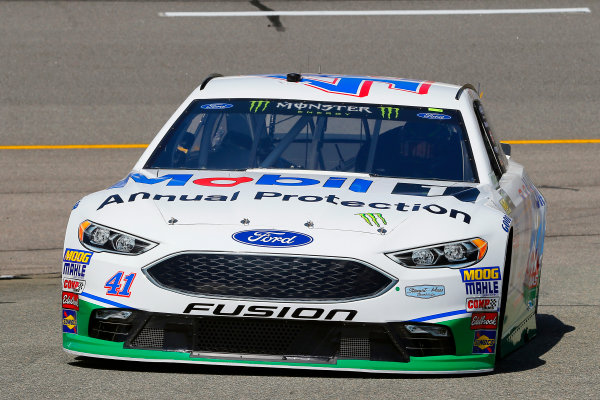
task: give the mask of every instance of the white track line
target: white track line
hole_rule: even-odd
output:
[[[351,10],[329,11],[252,11],[244,12],[240,11],[228,12],[164,12],[158,14],[162,17],[230,17],[275,16],[386,16],[390,15],[411,16],[436,15],[474,15],[507,14],[545,14],[568,13],[592,13],[588,7],[582,8],[550,8],[528,9],[473,9],[451,10]]]

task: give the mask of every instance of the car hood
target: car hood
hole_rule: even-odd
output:
[[[392,231],[410,218],[423,217],[425,221],[441,221],[442,217],[461,225],[469,224],[476,210],[475,206],[486,198],[476,184],[372,177],[362,174],[298,172],[266,170],[239,171],[181,171],[151,170],[131,174],[107,190],[97,193],[97,212],[106,215],[118,210],[121,217],[140,219],[148,218],[147,204],[153,204],[166,224],[189,225],[246,225],[251,229],[301,229],[305,226],[316,229],[355,231],[375,234]]]

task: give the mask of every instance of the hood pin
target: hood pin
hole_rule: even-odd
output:
[[[310,229],[311,229],[315,226],[314,225],[313,221],[309,221],[311,220],[308,221],[303,225],[309,228]]]
[[[240,223],[244,225],[248,225],[250,224],[250,220],[247,218],[245,218],[241,220]]]
[[[381,235],[385,235],[387,232],[388,231],[384,228],[379,228],[378,230],[377,228],[377,233],[378,231]]]
[[[176,218],[172,217],[171,218],[168,222],[170,225],[173,225],[179,221]]]

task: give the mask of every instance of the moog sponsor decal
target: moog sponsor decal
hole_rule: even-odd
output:
[[[86,269],[89,264],[93,254],[92,252],[78,250],[67,248],[65,251],[63,258],[63,268],[62,275],[75,278],[84,278]]]

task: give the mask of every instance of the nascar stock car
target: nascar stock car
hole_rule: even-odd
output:
[[[74,206],[67,226],[62,267],[63,348],[72,355],[129,360],[404,373],[465,373],[492,371],[499,358],[522,345],[536,334],[536,317],[545,225],[546,202],[519,164],[510,159],[510,148],[493,135],[475,87],[382,77],[290,74],[207,78],[176,111],[125,178],[109,188],[84,197]]]

